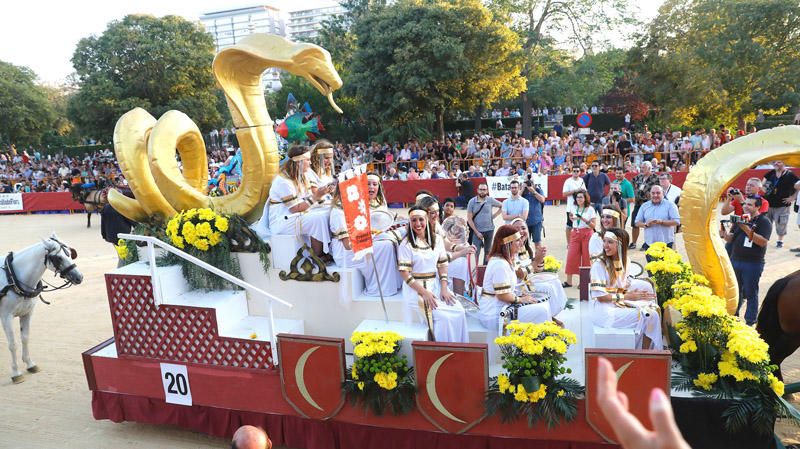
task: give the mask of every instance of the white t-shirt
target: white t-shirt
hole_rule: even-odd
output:
[[[583,178],[579,177],[576,179],[570,176],[564,183],[562,190],[562,194],[567,196],[567,208],[571,207],[574,203],[574,199],[572,195],[567,195],[567,192],[583,189],[586,190],[585,182],[584,182]]]
[[[580,216],[589,221],[590,221],[597,216],[596,212],[591,205],[586,206],[585,208],[579,211],[576,205],[572,205],[568,206],[567,211],[573,214],[577,217],[580,211]],[[586,223],[582,220],[576,218],[572,223],[572,228],[577,229],[590,228],[590,225]]]
[[[676,204],[680,197],[682,192],[681,188],[673,184],[671,184],[669,188],[664,191],[664,197],[671,202]]]

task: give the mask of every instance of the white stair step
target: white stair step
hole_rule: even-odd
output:
[[[224,328],[220,329],[220,336],[224,337],[246,339],[251,339],[261,341],[270,341],[271,337],[270,322],[269,317],[257,316],[246,316]],[[302,320],[290,319],[277,319],[276,317],[275,322],[276,330],[275,334],[285,333],[296,334],[304,334],[304,325]],[[255,335],[255,338],[251,338]]]
[[[164,297],[164,304],[179,306],[211,308],[215,309],[218,327],[219,331],[226,328],[239,321],[248,315],[246,293],[243,291],[225,290],[221,291],[209,291],[193,290],[180,295]]]
[[[180,295],[185,293],[190,290],[188,284],[183,276],[181,269],[179,265],[171,265],[169,266],[160,266],[156,267],[156,274],[162,294],[163,298]],[[110,274],[151,276],[150,265],[144,261],[140,261],[116,269],[110,272]]]

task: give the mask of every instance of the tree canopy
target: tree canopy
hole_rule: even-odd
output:
[[[427,128],[419,124],[437,119],[441,135],[445,113],[449,110],[468,110],[483,102],[490,103],[505,97],[517,95],[525,86],[520,73],[521,63],[518,39],[506,26],[496,20],[492,13],[477,0],[461,0],[430,2],[402,0],[392,6],[368,11],[354,24],[353,31],[357,38],[357,47],[352,59],[350,82],[366,114],[384,127],[383,136],[392,137],[424,134]]]
[[[654,21],[638,46],[632,50],[631,58],[635,72],[635,84],[642,97],[661,108],[668,119],[687,125],[705,121],[743,127],[745,121],[752,122],[759,108],[780,112],[787,110],[790,104],[797,102],[800,66],[800,5],[796,2],[761,1],[751,2],[721,2],[714,0],[669,0],[661,6],[658,20]]]
[[[217,100],[211,66],[215,50],[212,37],[195,24],[177,16],[154,17],[143,15],[128,15],[120,21],[112,21],[103,34],[82,39],[78,44],[72,59],[80,89],[70,101],[68,111],[70,118],[84,134],[96,137],[110,137],[117,119],[133,107],[142,107],[157,117],[171,109],[181,110],[189,115],[202,130],[221,125],[221,117],[216,107]]]
[[[19,67],[6,62],[0,61],[0,142],[15,144],[30,144],[39,143],[43,133],[49,130],[53,127],[56,116],[45,89],[35,84],[36,76],[34,72],[26,67]]]

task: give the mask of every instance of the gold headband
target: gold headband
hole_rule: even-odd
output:
[[[603,214],[606,214],[615,217],[618,221],[620,218],[620,214],[616,211],[612,209],[603,209]]]
[[[310,156],[310,152],[305,152],[305,153],[292,157],[291,160],[297,162],[310,159],[311,155]]]
[[[409,213],[409,217],[418,216],[424,217],[427,218],[427,212],[423,210],[414,210],[410,212]]]
[[[610,239],[616,241],[618,241],[619,240],[616,234],[606,231],[603,237],[605,239]]]
[[[519,232],[515,232],[515,233],[508,236],[502,240],[502,244],[507,244],[520,239],[521,237],[520,233]]]
[[[381,179],[379,176],[372,174],[368,175],[367,174],[367,179],[370,180],[375,181],[380,183]]]
[[[320,148],[316,149],[317,154],[322,155],[332,155],[333,153],[333,148],[327,147],[329,148]]]

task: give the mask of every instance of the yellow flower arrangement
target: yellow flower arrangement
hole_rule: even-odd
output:
[[[119,238],[117,245],[115,245],[115,249],[118,255],[119,259],[124,260],[126,260],[129,256],[129,251],[126,244],[124,240],[120,239]]]
[[[544,418],[550,427],[563,419],[569,421],[574,419],[575,414],[564,410],[570,410],[579,395],[583,393],[583,387],[573,379],[564,376],[571,373],[570,369],[563,367],[569,346],[577,341],[575,334],[551,321],[536,324],[516,321],[512,321],[506,328],[508,334],[495,338],[495,342],[500,348],[505,372],[500,374],[492,384],[487,399],[487,405],[490,415],[500,410],[504,420],[512,420],[519,414],[528,414],[530,424],[540,417]]]
[[[562,263],[553,256],[548,255],[543,258],[543,270],[546,272],[557,272],[562,268]]]
[[[192,209],[181,212],[171,218],[167,224],[165,232],[171,243],[178,248],[185,249],[187,245],[202,252],[206,252],[211,248],[220,244],[229,228],[228,218],[223,215],[219,215],[212,210],[207,208],[201,209]]]
[[[411,374],[412,370],[409,366],[405,355],[400,355],[400,344],[404,337],[399,334],[391,331],[382,332],[354,332],[351,336],[356,359],[349,371],[343,387],[351,402],[361,401],[365,408],[370,406],[375,414],[382,414],[385,408],[389,408],[396,414],[406,413],[413,406],[414,384]]]

